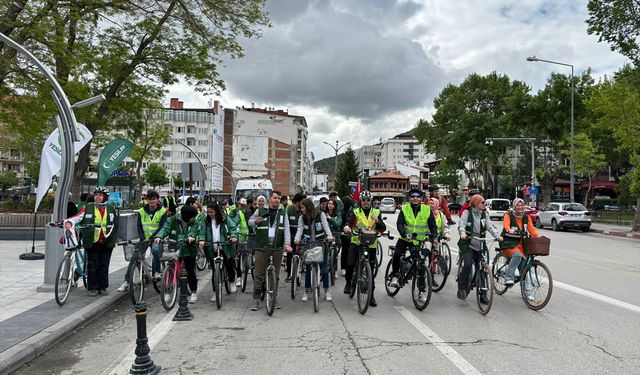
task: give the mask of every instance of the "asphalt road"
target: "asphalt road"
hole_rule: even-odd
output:
[[[188,322],[172,322],[175,310],[165,313],[152,287],[147,288],[149,311],[147,328],[150,340],[151,358],[167,374],[282,374],[293,373],[316,374],[423,374],[427,373],[444,374],[510,373],[527,374],[640,374],[640,246],[638,241],[590,233],[541,231],[552,240],[552,255],[542,259],[550,268],[555,283],[550,303],[541,311],[532,311],[524,305],[518,289],[512,289],[502,296],[495,296],[491,312],[486,317],[480,314],[472,294],[465,302],[457,299],[453,274],[442,291],[434,295],[427,309],[421,313],[413,307],[409,288],[405,287],[394,299],[386,295],[383,285],[383,270],[378,274],[376,294],[378,306],[361,315],[355,302],[342,293],[344,279],[340,278],[333,289],[334,302],[322,302],[319,313],[314,313],[311,302],[290,299],[287,285],[281,285],[279,300],[283,306],[270,318],[263,309],[257,312],[248,311],[251,293],[224,296],[222,311],[209,301],[212,293],[208,273],[200,281],[200,302],[190,306],[195,320]],[[17,374],[126,374],[132,363],[136,332],[133,309],[127,299],[20,370]],[[387,214],[387,221],[393,233],[396,215]],[[389,259],[386,251],[389,241],[384,239],[384,267]],[[458,235],[454,230],[453,247]]]

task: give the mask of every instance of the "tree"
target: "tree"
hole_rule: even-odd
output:
[[[53,72],[72,102],[98,94],[104,94],[106,98],[99,106],[78,110],[78,117],[96,137],[102,132],[127,128],[129,124],[116,123],[114,119],[121,113],[136,113],[144,109],[135,105],[153,99],[161,99],[166,86],[183,79],[198,91],[205,93],[218,93],[226,87],[217,69],[224,61],[243,57],[243,49],[238,39],[259,37],[262,27],[270,26],[264,6],[266,0],[242,0],[222,2],[218,0],[112,1],[53,1],[31,2],[17,0],[0,5],[0,29],[19,43],[25,45]],[[34,73],[33,67],[25,66],[12,49],[0,44],[0,99],[17,93],[34,100],[31,111],[54,113],[52,100],[48,97],[51,89],[42,77]],[[54,126],[52,122],[27,122],[22,112],[14,111],[13,132],[19,134],[30,127],[41,136],[35,143],[44,139]],[[90,142],[79,154],[74,177],[74,189],[79,189],[81,179],[88,169],[92,144]]]
[[[348,183],[354,181],[359,181],[360,175],[358,165],[358,161],[354,150],[350,146],[344,154],[344,158],[338,168],[337,181],[337,186],[336,190],[340,196],[350,195],[351,193]]]
[[[600,42],[605,41],[610,44],[611,50],[616,51],[627,57],[637,66],[640,64],[640,45],[638,44],[640,40],[640,12],[637,0],[590,0],[587,5],[589,14],[589,18],[586,22],[588,26],[587,33],[598,35]]]
[[[452,196],[455,197],[457,193],[460,182],[459,173],[459,168],[451,163],[450,159],[443,159],[438,166],[437,171],[432,175],[431,173],[429,176],[429,183],[448,187]]]
[[[16,186],[20,183],[20,179],[16,176],[15,172],[14,172],[10,170],[7,170],[1,173],[0,174],[0,189],[2,192],[3,197],[5,195],[5,191],[12,188]]]
[[[606,168],[607,164],[605,160],[605,156],[596,148],[589,137],[586,133],[579,133],[574,138],[574,148],[572,153],[570,149],[565,148],[562,153],[566,155],[574,160],[574,168],[576,173],[588,179],[588,188],[585,194],[584,205],[587,206],[589,194],[591,189],[592,178],[599,172]]]
[[[144,175],[144,179],[148,185],[151,185],[154,189],[158,186],[166,185],[169,181],[166,171],[163,167],[156,163],[152,163],[147,166]]]

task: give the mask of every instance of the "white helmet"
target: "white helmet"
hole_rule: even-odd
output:
[[[365,190],[361,192],[360,191],[359,198],[360,200],[365,199],[371,200],[372,199],[372,195],[369,190]]]

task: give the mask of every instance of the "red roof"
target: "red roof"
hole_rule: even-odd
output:
[[[393,171],[385,171],[369,177],[369,179],[392,179],[409,180],[409,177],[407,177],[397,172]]]

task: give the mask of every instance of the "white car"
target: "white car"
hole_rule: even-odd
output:
[[[396,203],[394,199],[392,198],[383,198],[380,203],[379,210],[383,213],[395,213],[396,209]]]
[[[538,213],[535,224],[539,228],[546,226],[550,226],[555,231],[568,228],[580,229],[585,232],[589,231],[591,223],[591,214],[581,203],[555,202],[550,202],[541,210]]]
[[[512,202],[508,199],[494,198],[492,199],[485,199],[485,207],[487,208],[491,220],[502,220],[504,216],[509,210]]]

